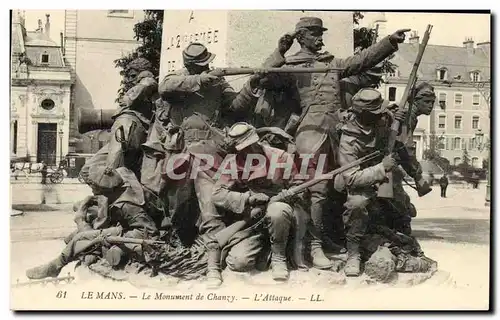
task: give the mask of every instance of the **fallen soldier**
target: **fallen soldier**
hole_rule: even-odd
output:
[[[158,230],[153,220],[144,210],[144,197],[143,190],[132,171],[124,167],[109,171],[105,168],[91,167],[88,180],[95,196],[101,195],[106,197],[109,203],[108,210],[99,225],[102,229],[98,230],[86,228],[73,236],[59,256],[46,264],[27,270],[26,274],[29,279],[42,279],[48,277],[57,277],[64,266],[78,259],[89,244],[98,237],[115,236],[121,236],[129,238],[144,239],[157,236]],[[122,246],[111,246],[105,255],[112,266],[121,264],[126,256],[130,256],[139,249],[141,245],[134,244]]]

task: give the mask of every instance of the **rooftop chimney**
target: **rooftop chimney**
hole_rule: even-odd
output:
[[[474,52],[474,40],[473,42],[472,38],[466,38],[464,42],[463,41],[464,48],[467,48],[467,52],[473,54]]]
[[[419,38],[418,33],[417,31],[413,31],[409,39],[409,43],[414,44],[418,44],[419,42]]]
[[[38,19],[38,29],[35,31],[39,32],[43,32],[42,21],[41,19]]]
[[[45,34],[50,37],[50,14],[46,14],[46,19],[45,30]]]

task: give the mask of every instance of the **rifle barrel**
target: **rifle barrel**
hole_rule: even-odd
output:
[[[335,71],[342,71],[345,69],[341,68],[328,67],[320,68],[301,68],[299,67],[295,68],[285,67],[283,68],[217,68],[211,71],[210,70],[210,74],[221,77],[224,76],[259,74],[274,73],[283,73],[287,74],[302,73],[325,73]]]
[[[363,157],[347,165],[343,166],[328,173],[323,174],[309,181],[307,181],[297,186],[289,188],[293,194],[297,194],[310,187],[322,181],[327,180],[333,179],[336,175],[356,166],[360,165],[362,163],[377,157],[382,154],[380,151],[376,151]]]

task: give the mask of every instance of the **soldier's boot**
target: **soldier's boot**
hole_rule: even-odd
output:
[[[286,281],[289,276],[289,272],[287,264],[286,253],[286,244],[280,242],[276,242],[271,244],[271,260],[272,278],[276,281]]]
[[[209,243],[207,246],[207,280],[206,285],[207,289],[214,289],[220,287],[222,283],[221,266],[220,267],[221,257],[221,251],[217,243]]]
[[[314,267],[320,269],[329,269],[333,267],[334,263],[327,257],[326,257],[322,248],[322,243],[321,241],[316,239],[312,239],[311,242],[311,254],[312,262]]]
[[[347,252],[346,248],[343,246],[336,243],[331,239],[330,238],[325,236],[322,241],[324,249],[324,251],[331,253],[338,254],[342,254]]]
[[[347,244],[347,259],[346,264],[344,268],[344,272],[346,276],[351,277],[355,277],[359,276],[361,272],[360,267],[361,262],[361,257],[359,247],[359,243],[348,241]]]
[[[30,279],[41,279],[49,277],[57,277],[64,266],[65,265],[61,257],[59,257],[49,262],[49,263],[32,268],[26,271],[26,276]]]

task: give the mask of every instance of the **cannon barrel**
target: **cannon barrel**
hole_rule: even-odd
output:
[[[115,109],[88,109],[80,108],[78,111],[78,118],[77,122],[78,128],[78,132],[81,134],[91,131],[98,130],[108,130],[112,127],[114,120],[112,117],[116,111]]]

